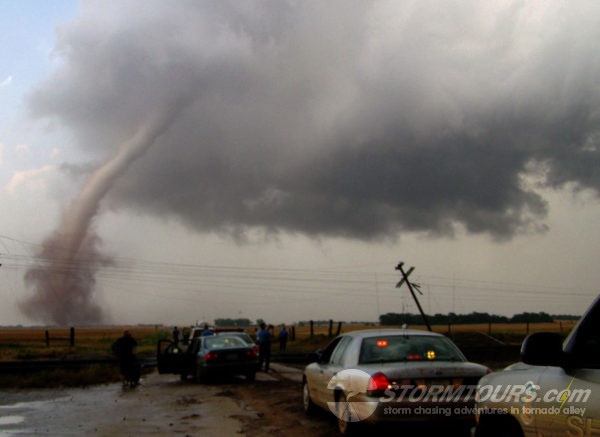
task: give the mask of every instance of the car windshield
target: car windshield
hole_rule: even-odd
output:
[[[363,339],[360,352],[359,363],[363,364],[385,362],[424,361],[463,361],[463,358],[458,350],[450,341],[443,337],[419,335],[396,335],[392,336],[371,337]]]
[[[205,348],[210,349],[222,349],[229,348],[246,347],[247,345],[241,338],[234,336],[208,336],[203,338]]]

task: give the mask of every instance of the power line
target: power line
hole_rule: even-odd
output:
[[[340,271],[341,267],[328,269],[255,267],[177,263],[118,257],[112,258],[116,264],[108,266],[91,260],[71,260],[67,259],[51,260],[31,253],[41,249],[42,245],[0,235],[0,241],[7,252],[2,257],[4,271],[19,272],[36,265],[40,268],[51,266],[57,271],[65,273],[87,269],[95,273],[99,281],[110,281],[113,286],[125,288],[126,284],[164,285],[167,289],[188,292],[202,288],[218,288],[234,297],[244,293],[261,291],[278,299],[287,299],[316,296],[320,299],[327,298],[338,300],[346,297],[372,303],[373,291],[371,287],[375,284],[376,304],[396,298],[396,291],[390,284],[396,277],[392,274],[377,272]],[[511,296],[523,301],[536,303],[561,302],[568,300],[590,299],[598,295],[596,290],[574,287],[551,286],[472,279],[457,279],[440,276],[421,274],[419,281],[429,289],[430,295],[441,309],[440,301],[447,301],[448,297],[440,293],[441,289],[455,287],[461,301],[488,301],[499,296]],[[20,245],[27,254],[20,253],[16,250],[9,251],[3,239]]]

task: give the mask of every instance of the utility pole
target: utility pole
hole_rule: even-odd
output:
[[[418,308],[428,330],[428,331],[432,331],[431,327],[427,318],[414,292],[413,287],[417,285],[412,283],[408,280],[408,276],[413,272],[415,268],[411,267],[406,273],[403,268],[404,262],[399,262],[395,269],[400,271],[403,277],[397,284],[395,288],[399,288],[405,283],[406,283],[413,298]],[[418,292],[422,294],[418,289],[418,287],[416,287]]]

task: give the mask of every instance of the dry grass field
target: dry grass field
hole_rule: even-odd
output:
[[[0,328],[0,362],[31,360],[55,360],[113,358],[111,347],[114,341],[123,334],[124,329],[129,330],[138,342],[137,353],[150,355],[155,353],[158,340],[169,336],[169,332],[163,328],[131,326],[112,326],[108,327],[88,327],[75,329],[75,346],[70,346],[70,329],[49,328],[50,346],[46,345],[46,328]],[[36,387],[83,386],[101,383],[119,381],[119,374],[117,365],[106,363],[99,363],[73,368],[41,370],[35,372],[17,373],[8,372],[0,374],[0,387],[27,388]]]
[[[69,345],[69,329],[52,328],[48,329],[51,340],[48,348],[45,338],[45,328],[0,328],[0,361],[36,359],[62,359],[86,356],[110,356],[112,344],[127,328],[138,342],[137,352],[150,354],[155,351],[158,340],[170,337],[170,330],[164,327],[142,326],[109,326],[107,327],[84,327],[75,329],[75,347]],[[312,352],[328,341],[329,326],[324,324],[314,326],[314,338],[310,340],[310,329],[309,325],[295,327],[297,341],[288,343],[290,352]],[[527,332],[527,324],[493,324],[491,328],[492,336],[508,343],[520,342]],[[563,321],[552,323],[529,324],[529,333],[546,331],[567,333],[575,325],[575,321]],[[451,325],[450,330],[451,334],[477,332],[489,334],[489,324],[477,324],[475,325]],[[342,332],[364,329],[375,329],[380,327],[374,324],[342,324]],[[449,327],[445,325],[433,325],[433,331],[448,334]],[[409,326],[408,328],[426,330],[425,326]],[[249,334],[255,334],[255,327],[247,327]],[[333,325],[333,335],[337,332],[337,324]],[[276,335],[280,328],[276,326]]]
[[[0,361],[38,359],[63,359],[90,356],[111,356],[111,344],[121,335],[125,329],[129,330],[138,342],[137,352],[146,353],[155,351],[157,341],[162,338],[168,337],[169,333],[163,327],[117,326],[107,327],[84,327],[75,329],[75,347],[70,346],[69,337],[70,333],[68,328],[49,328],[50,346],[46,346],[45,328],[0,328]]]
[[[49,328],[50,346],[46,345],[45,328],[0,328],[0,361],[8,361],[62,359],[88,359],[112,357],[111,345],[127,328],[139,344],[136,351],[139,355],[153,356],[159,339],[170,338],[171,332],[168,327],[138,326],[109,326],[105,327],[83,327],[75,329],[75,345],[71,348],[69,340],[69,329]],[[574,320],[552,323],[530,324],[529,328],[524,324],[496,324],[491,326],[491,334],[494,339],[489,338],[489,325],[451,325],[450,335],[461,348],[467,347],[473,352],[483,351],[498,340],[508,345],[519,345],[527,333],[546,331],[561,332],[565,336],[575,324]],[[81,386],[119,380],[118,367],[107,364],[94,364],[75,371],[68,369],[57,369],[19,376],[8,374],[0,376],[0,387],[36,387]],[[310,337],[310,326],[295,326],[296,341],[288,341],[287,354],[311,353],[326,346],[331,341],[328,324],[314,325],[314,335]],[[509,363],[515,361],[519,357],[508,357],[504,362],[496,357],[487,362],[475,354],[475,361],[483,363],[493,368],[500,368]],[[362,329],[376,329],[381,327],[375,324],[342,324],[341,333]],[[434,331],[445,334],[449,333],[447,325],[432,326]],[[246,327],[247,332],[254,336],[257,327]],[[408,328],[426,330],[425,326],[411,326]],[[333,325],[333,336],[337,333],[338,324]],[[273,352],[278,353],[278,346],[274,345]],[[277,326],[275,330],[276,336],[281,327]]]
[[[558,332],[567,333],[575,326],[576,321],[567,320],[569,321],[556,321],[553,323],[533,323],[529,324],[529,331],[527,331],[527,324],[523,323],[519,324],[513,324],[507,323],[491,325],[491,334],[519,334],[526,335],[527,333],[542,332]],[[490,326],[486,323],[484,324],[473,324],[451,325],[450,332],[481,332],[488,333]],[[342,324],[342,332],[346,332],[363,329],[392,328],[401,328],[401,326],[381,326],[374,324]],[[302,337],[309,336],[311,327],[307,326],[296,327],[296,331],[297,337]],[[314,333],[327,335],[329,328],[328,324],[314,326]],[[447,334],[449,330],[448,325],[432,325],[432,331],[440,333]],[[412,325],[407,328],[421,330],[426,330],[426,325]],[[337,330],[337,324],[334,322],[333,329],[334,335]]]

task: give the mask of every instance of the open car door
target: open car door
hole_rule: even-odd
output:
[[[157,365],[159,374],[180,374],[184,370],[186,351],[177,344],[170,340],[159,340],[157,347]]]

